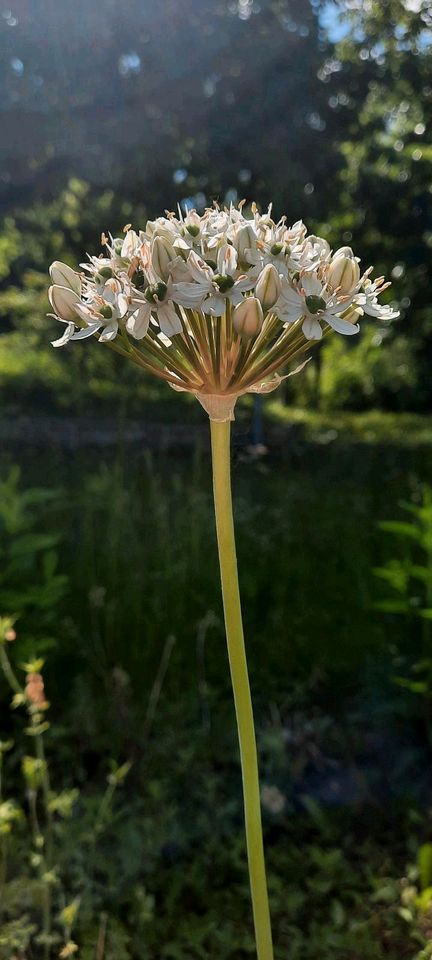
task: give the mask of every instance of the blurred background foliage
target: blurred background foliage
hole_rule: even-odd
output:
[[[311,230],[323,230],[333,245],[352,244],[365,265],[372,263],[393,280],[393,296],[401,307],[401,318],[386,329],[371,321],[355,343],[328,342],[314,365],[314,387],[307,401],[325,407],[430,409],[432,339],[429,288],[432,236],[432,146],[430,142],[432,87],[430,77],[431,5],[423,0],[335,0],[200,0],[167,0],[158,6],[131,0],[125,9],[112,0],[73,4],[29,0],[1,11],[2,136],[0,143],[0,316],[0,378],[8,403],[69,406],[71,400],[98,408],[107,393],[107,370],[115,397],[123,396],[129,410],[140,407],[144,390],[141,376],[128,370],[127,380],[116,361],[102,351],[69,349],[55,355],[48,345],[53,325],[46,318],[46,265],[54,258],[77,264],[87,250],[98,251],[101,229],[119,231],[126,221],[138,224],[168,208],[256,198],[263,207],[273,200],[276,216],[286,212],[290,223],[302,216]],[[290,384],[287,401],[303,402],[304,386],[296,377]]]

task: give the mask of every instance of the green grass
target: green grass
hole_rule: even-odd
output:
[[[87,868],[77,841],[103,787],[109,757],[135,762],[100,847],[89,906],[83,907],[77,936],[85,960],[92,958],[102,915],[109,916],[109,960],[249,960],[252,948],[234,718],[222,621],[208,454],[197,449],[184,455],[154,454],[120,443],[115,451],[20,451],[23,489],[37,484],[59,490],[55,498],[27,498],[34,532],[59,538],[55,568],[34,539],[15,551],[3,546],[13,570],[15,595],[33,595],[17,625],[24,646],[12,651],[18,664],[40,645],[47,649],[46,686],[53,721],[48,750],[53,779],[61,787],[79,786],[83,792],[74,818],[66,823],[59,855],[69,900],[82,891]],[[241,585],[263,781],[282,792],[287,804],[281,814],[264,812],[277,960],[412,960],[416,947],[399,915],[400,877],[431,830],[426,808],[430,803],[429,763],[421,703],[393,683],[396,658],[422,656],[419,629],[391,615],[376,614],[372,604],[381,591],[371,571],[388,557],[389,546],[377,522],[399,517],[399,500],[419,497],[422,484],[432,480],[432,455],[426,447],[388,439],[391,419],[375,415],[375,440],[366,439],[366,415],[344,416],[340,442],[312,442],[330,429],[330,418],[302,415],[307,443],[273,442],[269,456],[253,463],[235,439],[233,447],[233,483]],[[169,636],[176,637],[151,736],[144,742],[147,705],[164,644]],[[19,749],[7,762],[4,788],[23,802]],[[10,864],[22,881],[29,871],[26,845],[19,834]],[[67,592],[44,607],[56,572],[69,578]],[[20,718],[3,713],[0,736],[21,737]],[[23,914],[19,890],[13,886],[11,916]],[[352,442],[355,421],[364,423],[360,436],[370,445]],[[284,423],[294,422],[293,411],[283,411]],[[3,453],[3,471],[13,457]],[[24,881],[24,903],[30,898]]]
[[[388,444],[402,446],[432,445],[432,416],[414,413],[394,413],[376,410],[361,412],[339,411],[321,412],[283,405],[279,400],[271,400],[266,407],[266,414],[270,421],[288,426],[294,424],[301,427],[304,438],[310,442],[327,443],[340,441],[346,443]]]

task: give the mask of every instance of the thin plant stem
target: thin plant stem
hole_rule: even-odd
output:
[[[0,854],[0,923],[3,915],[3,908],[2,904],[4,903],[3,890],[6,883],[7,875],[7,835],[3,834],[1,837]],[[2,789],[3,758],[3,754],[0,748],[0,804],[2,803],[3,795]]]
[[[143,738],[144,742],[148,742],[152,728],[164,681],[173,649],[176,641],[174,636],[170,635],[166,640],[154,683],[151,690],[144,723]]]
[[[230,469],[230,422],[211,422],[211,432],[214,498],[219,559],[228,652],[236,712],[242,773],[246,837],[257,952],[258,960],[274,960],[264,856],[257,753],[251,697],[242,622],[232,505]]]
[[[35,755],[42,765],[42,788],[47,826],[47,846],[42,858],[40,869],[41,874],[50,869],[52,856],[52,816],[49,805],[50,797],[50,789],[49,776],[45,757],[42,733],[35,733]],[[51,894],[49,883],[45,881],[42,908],[42,919],[44,938],[44,960],[49,960],[51,927]],[[23,689],[17,678],[5,649],[0,645],[0,665],[11,688],[16,694],[23,694]],[[30,816],[35,844],[43,837],[38,818],[37,807],[37,795],[36,790],[30,789],[28,795]],[[40,720],[29,710],[31,726],[37,726]]]

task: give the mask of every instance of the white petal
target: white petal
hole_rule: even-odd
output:
[[[203,312],[210,315],[215,316],[222,316],[225,312],[226,307],[226,303],[225,298],[221,295],[214,294],[204,301],[202,308]]]
[[[212,277],[212,269],[192,250],[188,257],[187,264],[191,275],[194,280],[199,283],[206,283],[208,287],[210,286]]]
[[[367,300],[362,305],[364,312],[370,316],[384,320],[396,319],[400,315],[400,311],[394,310],[389,304],[381,304],[376,300],[373,302]]]
[[[232,290],[228,292],[228,297],[232,304],[236,306],[245,300],[242,293],[240,289],[237,288],[236,284],[232,289]]]
[[[358,333],[360,326],[356,323],[352,323],[328,312],[326,312],[324,316],[327,323],[337,332],[344,335],[352,335]]]
[[[235,283],[235,289],[240,291],[245,292],[249,291],[255,287],[256,281],[257,278],[249,273],[248,275],[239,277],[239,279]]]
[[[171,337],[182,332],[182,324],[172,304],[168,303],[166,304],[161,304],[157,309],[157,315],[160,327],[162,331],[166,336]]]
[[[192,308],[200,306],[208,292],[208,285],[203,283],[183,282],[171,284],[170,293],[173,300],[182,306]]]
[[[125,294],[121,293],[117,299],[117,306],[119,317],[122,318],[127,314],[129,306],[128,300]]]
[[[171,277],[174,282],[190,282],[192,278],[189,270],[187,265],[182,257],[178,256],[170,263],[170,273]]]
[[[101,322],[93,322],[89,326],[78,331],[70,338],[73,340],[82,340],[87,338],[91,336],[101,328]]]
[[[149,325],[151,313],[151,305],[149,304],[141,307],[130,316],[126,322],[126,329],[134,338],[138,340],[142,339],[147,333]]]
[[[322,292],[322,285],[318,278],[312,274],[308,274],[301,278],[301,283],[305,292],[306,296],[320,296]]]
[[[105,326],[105,327],[102,333],[99,338],[100,342],[110,341],[114,339],[117,335],[118,331],[118,324],[115,319]]]
[[[62,336],[56,340],[51,342],[51,345],[56,348],[64,346],[72,337],[75,327],[73,322],[68,323],[64,332]]]
[[[237,266],[237,254],[233,246],[225,243],[218,251],[217,260],[217,268],[219,273],[225,276],[226,275],[232,276],[234,273]]]
[[[302,325],[302,331],[307,340],[320,340],[322,337],[322,329],[318,321],[312,317],[306,317]]]
[[[283,323],[292,323],[298,320],[305,312],[305,308],[303,300],[296,296],[296,300],[291,302],[284,297],[280,297],[273,309],[273,310]]]

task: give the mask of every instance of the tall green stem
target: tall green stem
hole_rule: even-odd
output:
[[[253,714],[242,622],[232,506],[230,464],[230,422],[211,422],[211,432],[214,498],[219,558],[227,642],[237,721],[243,784],[245,823],[250,880],[258,960],[273,960],[273,950],[264,857],[257,754]]]

